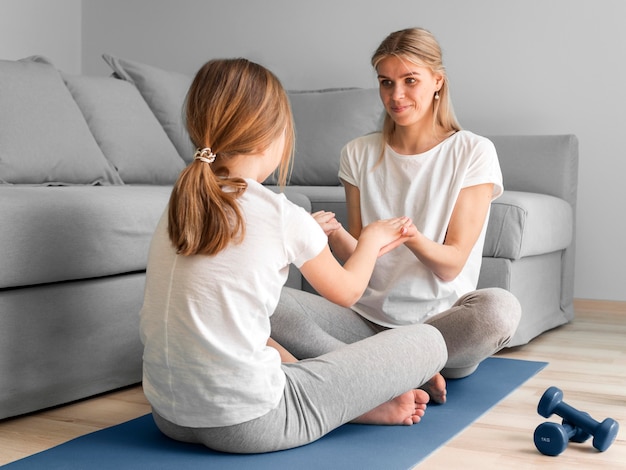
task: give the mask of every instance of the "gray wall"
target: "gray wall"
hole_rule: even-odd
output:
[[[4,32],[5,6],[23,11],[25,5],[44,5],[47,0],[0,0],[0,57],[9,58],[44,52],[61,68],[75,66],[66,49],[68,27],[72,37],[81,37],[82,56],[77,59],[84,73],[101,75],[110,73],[99,56],[104,52],[190,74],[209,58],[241,55],[265,64],[277,74],[287,88],[302,89],[349,86],[375,87],[375,77],[368,60],[380,40],[391,31],[413,25],[430,29],[441,41],[448,69],[456,111],[464,127],[482,134],[532,134],[575,133],[580,139],[580,166],[577,235],[576,297],[626,301],[626,251],[623,240],[626,229],[623,206],[626,201],[624,149],[622,141],[626,103],[626,64],[624,60],[626,4],[623,0],[440,0],[436,2],[420,0],[321,0],[313,1],[287,0],[82,0],[56,0],[64,15],[52,17],[36,8],[27,24],[22,14],[16,21],[32,38],[28,42],[20,31]],[[71,18],[82,7],[82,30]],[[21,43],[7,47],[5,39]]]
[[[81,38],[82,0],[0,0],[0,59],[18,59],[33,55],[42,55],[54,60],[56,66],[70,73],[81,73],[81,57],[82,43]]]

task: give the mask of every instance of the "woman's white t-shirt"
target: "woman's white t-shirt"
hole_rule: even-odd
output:
[[[458,131],[429,151],[415,155],[400,155],[386,144],[381,161],[382,133],[369,134],[351,141],[342,150],[340,163],[339,178],[359,189],[361,215],[363,227],[375,220],[407,215],[426,237],[438,243],[443,243],[452,213],[461,189],[485,183],[494,183],[493,200],[503,192],[502,176],[495,148],[490,140],[467,131]],[[353,309],[369,320],[384,326],[392,327],[423,322],[428,318],[449,308],[462,295],[476,289],[482,258],[482,253],[487,223],[487,219],[479,238],[474,247],[464,268],[457,278],[449,282],[442,281],[430,270],[406,247],[402,246],[379,258],[368,287],[360,300]]]
[[[237,424],[262,416],[277,406],[282,397],[285,380],[278,351],[265,345],[270,335],[270,317],[274,312],[291,263],[299,267],[319,254],[327,244],[327,237],[317,222],[303,209],[252,180],[247,180],[248,187],[238,200],[244,213],[246,230],[244,239],[213,256],[200,255],[184,256],[176,254],[167,234],[167,210],[159,222],[150,247],[144,301],[141,313],[141,337],[144,344],[143,369],[144,392],[152,406],[165,418],[179,425],[193,427],[213,427]]]

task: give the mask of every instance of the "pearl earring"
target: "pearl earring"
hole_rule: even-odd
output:
[[[439,100],[439,91],[435,91],[434,98],[435,100]]]

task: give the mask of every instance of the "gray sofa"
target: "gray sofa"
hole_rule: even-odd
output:
[[[140,382],[142,348],[138,335],[138,313],[141,307],[148,245],[155,225],[166,204],[176,176],[192,157],[193,149],[182,126],[181,108],[191,77],[105,55],[115,74],[111,78],[65,75],[43,58],[35,57],[17,61],[0,61],[0,294],[0,419],[41,409]],[[502,286],[517,295],[523,307],[523,319],[512,345],[522,345],[544,331],[569,321],[573,316],[572,304],[575,212],[577,181],[577,142],[574,136],[492,136],[500,157],[506,191],[492,206],[479,286]],[[290,93],[297,133],[295,165],[287,196],[308,210],[331,209],[345,222],[344,194],[337,178],[339,149],[348,140],[378,128],[382,112],[376,90],[348,89]],[[307,289],[296,269],[292,270],[288,285]]]

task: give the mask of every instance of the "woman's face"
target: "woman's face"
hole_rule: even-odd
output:
[[[411,62],[399,58],[395,56],[389,56],[381,61],[377,67],[380,97],[387,112],[396,124],[403,127],[426,123],[431,126],[432,122],[434,93],[440,89],[443,83],[443,77],[439,74],[435,74],[428,68],[416,65]]]

